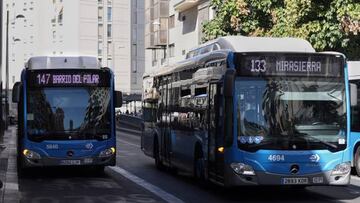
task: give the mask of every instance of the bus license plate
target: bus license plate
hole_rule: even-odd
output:
[[[81,161],[79,160],[61,160],[61,163],[59,164],[64,165],[81,165]]]
[[[282,181],[283,184],[288,185],[304,184],[308,184],[308,178],[283,178]]]

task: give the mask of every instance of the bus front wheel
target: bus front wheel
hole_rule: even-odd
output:
[[[358,147],[357,148],[355,154],[354,161],[354,165],[356,170],[357,176],[359,176],[360,178],[360,146]]]

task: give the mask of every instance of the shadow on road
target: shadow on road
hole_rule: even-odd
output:
[[[342,202],[346,201],[355,202],[359,202],[360,192],[360,187],[354,185],[344,186],[312,186],[304,188],[299,188],[287,186],[248,186],[229,188],[221,187],[209,182],[203,183],[199,183],[186,174],[174,174],[173,171],[167,170],[163,172],[173,176],[180,181],[196,186],[201,190],[212,195],[222,201],[227,202],[335,202]],[[213,202],[219,202],[218,200]]]

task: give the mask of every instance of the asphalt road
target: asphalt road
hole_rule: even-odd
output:
[[[117,161],[117,167],[107,167],[104,173],[98,173],[94,170],[66,168],[53,168],[37,170],[32,171],[31,175],[23,178],[19,178],[19,186],[21,202],[136,202],[140,203],[163,202],[266,202],[360,202],[360,178],[353,177],[351,186],[346,187],[310,187],[304,190],[292,190],[287,188],[267,187],[244,187],[228,189],[223,188],[210,184],[204,186],[197,183],[190,177],[185,174],[175,174],[170,171],[160,171],[155,168],[154,160],[144,155],[140,149],[140,137],[130,133],[118,132]]]

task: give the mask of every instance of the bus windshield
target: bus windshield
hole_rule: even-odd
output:
[[[235,99],[237,111],[237,124],[238,144],[241,149],[252,151],[263,149],[304,150],[327,149],[331,151],[343,150],[346,146],[346,113],[345,90],[345,83],[343,79],[336,78],[304,77],[274,77],[256,78],[242,77],[237,79],[235,84],[236,90],[235,95]]]
[[[45,140],[58,140],[81,139],[108,139],[110,134],[111,125],[110,108],[110,87],[78,87],[56,88],[46,88],[36,88],[28,90],[27,113],[27,132],[30,140],[40,141]]]

